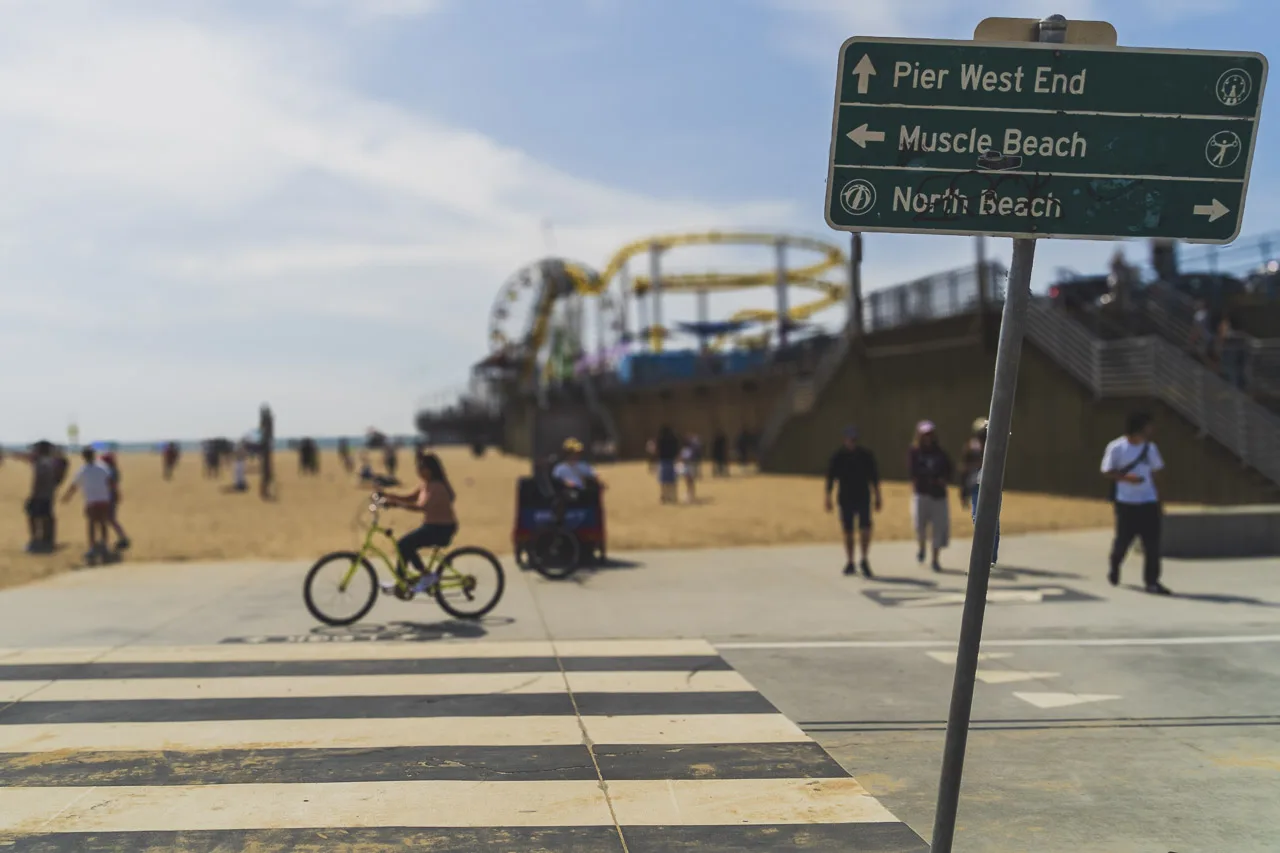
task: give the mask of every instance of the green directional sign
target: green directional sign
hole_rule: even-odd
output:
[[[1052,44],[1021,44],[852,38],[842,46],[827,191],[827,222],[835,229],[848,230],[1102,239],[1159,237],[1209,243],[1229,243],[1239,232],[1267,69],[1266,58],[1258,54],[1160,50]]]

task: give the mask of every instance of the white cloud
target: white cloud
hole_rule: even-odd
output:
[[[432,387],[454,385],[484,349],[487,313],[500,282],[518,266],[543,254],[542,219],[552,217],[559,251],[595,264],[637,234],[689,228],[769,225],[793,219],[789,206],[770,202],[730,206],[648,196],[577,178],[474,132],[368,96],[353,86],[343,42],[289,18],[248,22],[200,15],[159,0],[42,3],[9,1],[0,42],[0,154],[7,186],[0,198],[0,270],[12,295],[0,320],[0,359],[27,369],[6,374],[6,440],[61,433],[67,411],[77,411],[88,434],[128,438],[235,432],[266,398],[279,410],[282,430],[325,432],[362,430],[370,421],[407,429],[413,400]],[[386,14],[423,13],[431,3],[358,3]],[[356,7],[327,0],[315,8]]]
[[[293,4],[305,10],[337,11],[358,19],[368,20],[386,18],[402,18],[415,17],[438,11],[444,4],[444,0],[292,0]]]
[[[783,44],[791,52],[834,67],[838,46],[851,36],[969,39],[978,23],[985,17],[1028,17],[1025,3],[1015,0],[999,0],[985,4],[979,12],[972,4],[955,0],[817,0],[767,0],[772,7],[787,16],[789,23],[782,34]],[[1053,13],[1079,20],[1096,18],[1098,9],[1094,0],[1056,0]]]

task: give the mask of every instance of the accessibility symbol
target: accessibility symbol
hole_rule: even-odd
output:
[[[876,191],[873,185],[865,179],[854,179],[845,184],[840,193],[841,205],[849,215],[859,216],[865,214],[873,208],[876,202]]]
[[[1243,146],[1240,138],[1235,132],[1228,130],[1222,130],[1214,134],[1207,143],[1205,153],[1209,163],[1216,168],[1225,168],[1230,166],[1238,160]]]
[[[1252,81],[1250,75],[1242,69],[1234,68],[1223,73],[1217,81],[1215,91],[1220,102],[1227,106],[1237,106],[1246,100],[1252,91]]]

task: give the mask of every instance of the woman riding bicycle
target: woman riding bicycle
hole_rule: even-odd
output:
[[[440,578],[439,570],[428,573],[418,553],[421,548],[445,548],[452,542],[459,526],[454,509],[455,492],[450,485],[439,457],[433,453],[425,453],[417,458],[417,471],[421,482],[415,493],[404,495],[382,495],[388,506],[421,511],[423,515],[423,524],[398,540],[398,549],[405,563],[414,567],[422,576],[414,585],[413,590],[420,593],[430,589]],[[387,585],[393,590],[395,583]]]

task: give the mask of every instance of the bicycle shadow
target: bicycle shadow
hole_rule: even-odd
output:
[[[376,641],[425,642],[454,639],[477,639],[487,636],[490,628],[513,624],[515,620],[510,617],[491,616],[480,620],[466,620],[450,619],[433,622],[422,622],[399,620],[386,623],[366,623],[342,627],[319,626],[312,629],[311,634],[339,638],[349,638],[353,641]]]

